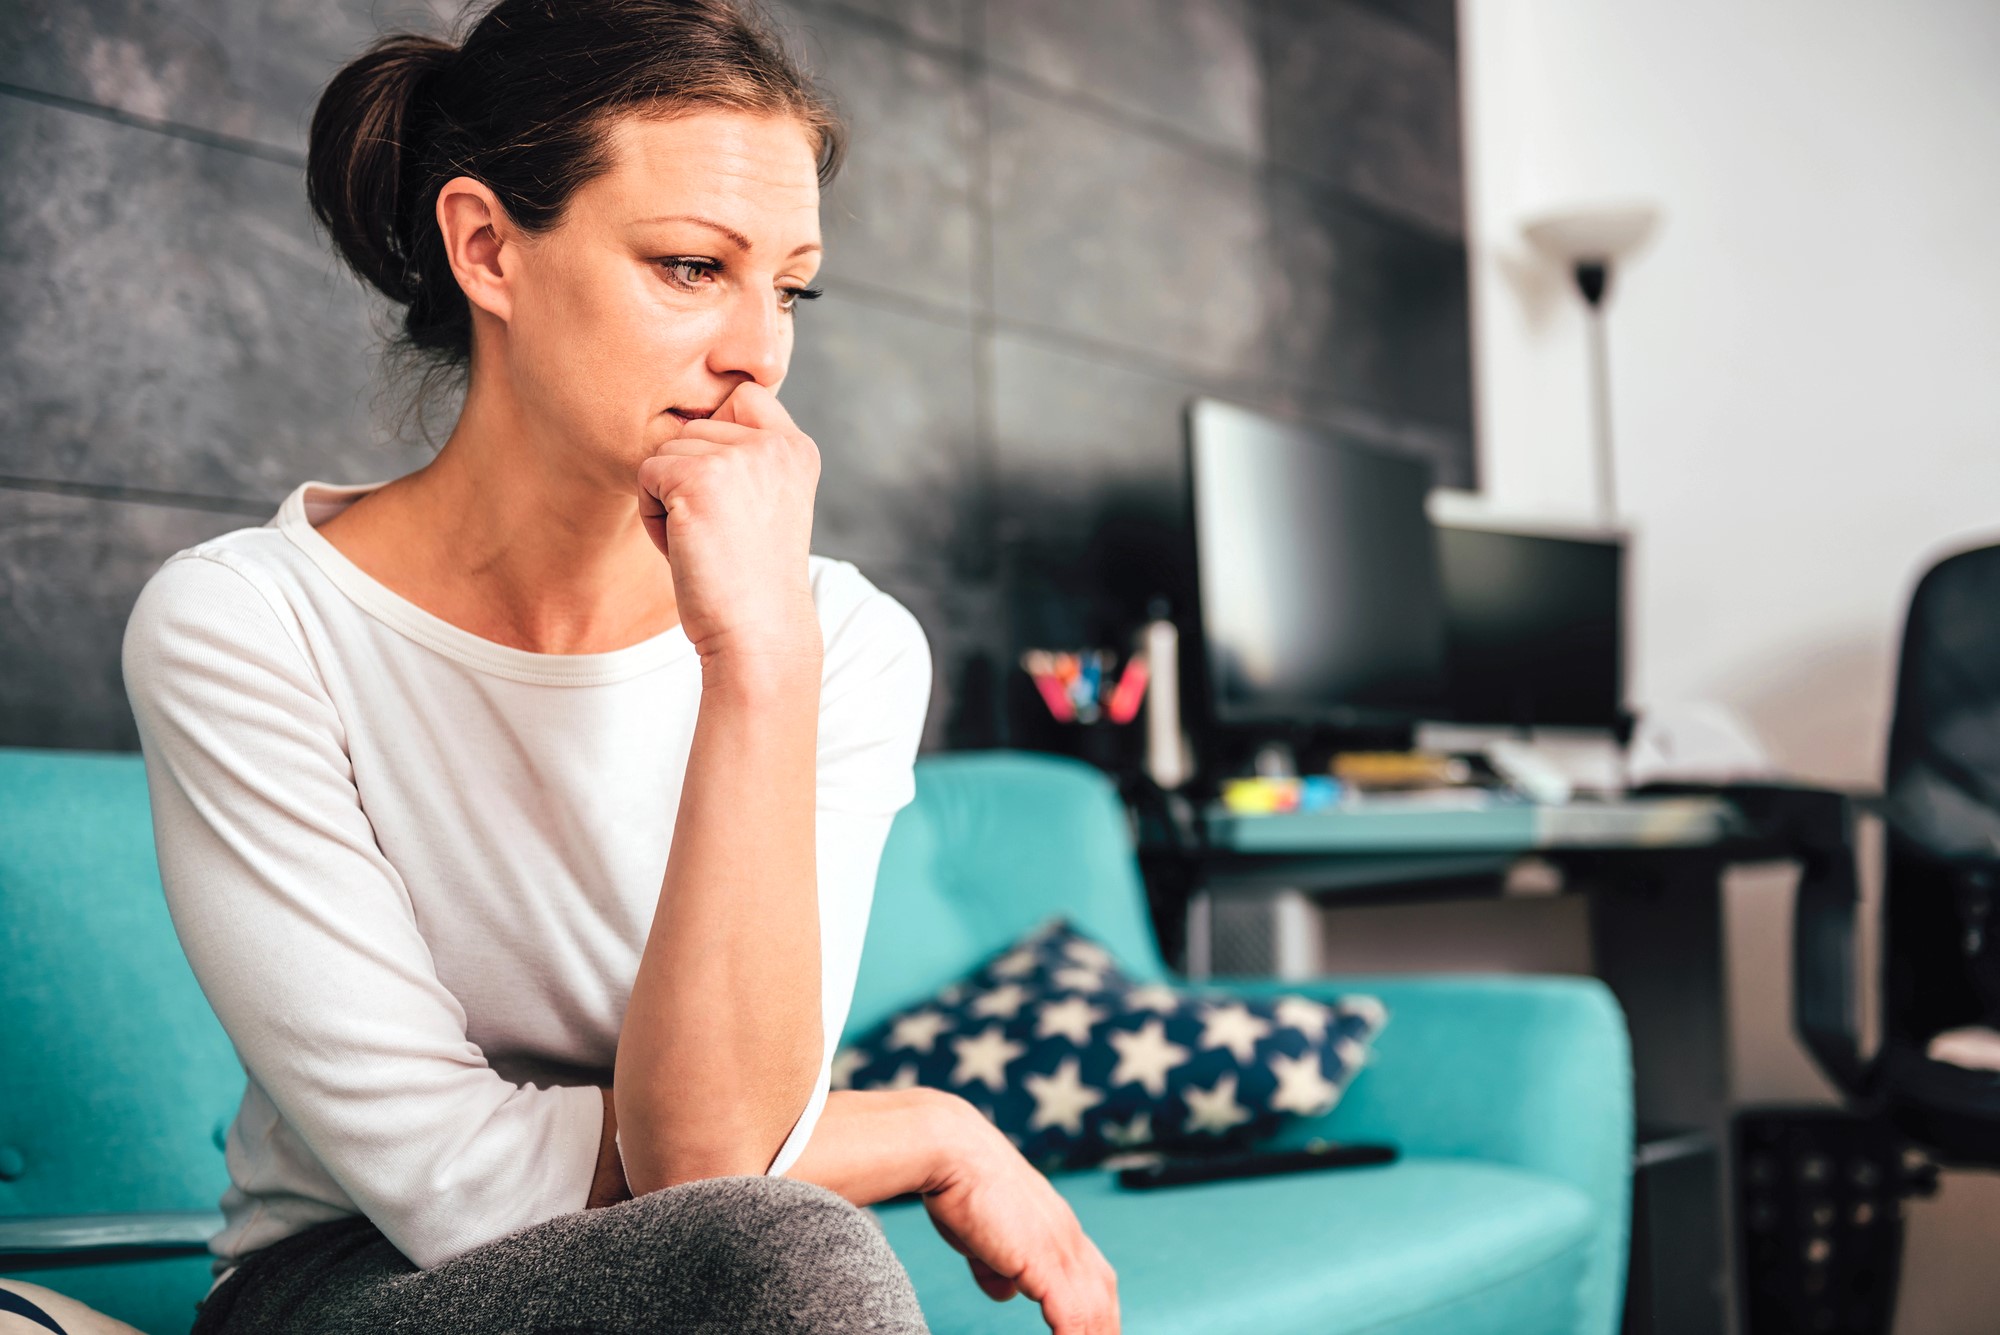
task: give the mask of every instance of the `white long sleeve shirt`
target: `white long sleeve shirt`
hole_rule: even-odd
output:
[[[244,1255],[319,1222],[362,1212],[422,1268],[587,1203],[601,1137],[601,1098],[661,886],[700,699],[699,659],[680,628],[610,653],[548,656],[489,642],[422,610],[362,572],[315,530],[369,488],[306,483],[266,526],[236,531],[173,556],[144,589],[125,633],[123,669],[145,752],[162,880],[180,941],[249,1075],[226,1143],[225,1227],[212,1243],[219,1275]],[[769,1171],[781,1175],[799,1158],[825,1102],[832,1056],[848,1012],[879,860],[893,814],[906,803],[931,680],[928,647],[915,618],[846,563],[813,557],[810,583],[826,640],[818,738],[816,842],[825,1044],[819,1081]]]

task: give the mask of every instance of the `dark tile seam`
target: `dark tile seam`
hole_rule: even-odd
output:
[[[281,149],[256,141],[220,134],[177,122],[142,116],[89,101],[1,82],[0,95],[89,116],[126,127],[149,131],[215,149],[232,152],[280,165],[301,169],[306,165],[303,153]]]
[[[60,495],[68,497],[187,510],[244,515],[264,519],[276,513],[280,502],[214,496],[155,489],[0,474],[0,490]]]

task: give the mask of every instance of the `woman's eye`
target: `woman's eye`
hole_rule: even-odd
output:
[[[688,290],[693,290],[713,280],[719,272],[720,266],[713,261],[687,258],[672,258],[659,261],[668,278],[675,286]]]
[[[823,289],[807,287],[781,287],[780,292],[780,305],[782,310],[789,312],[794,310],[798,302],[816,300],[823,295]]]

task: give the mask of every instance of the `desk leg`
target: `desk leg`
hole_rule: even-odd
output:
[[[1733,1304],[1729,1300],[1727,1160],[1729,1108],[1727,1002],[1722,945],[1721,865],[1706,861],[1657,859],[1649,864],[1632,861],[1574,869],[1591,881],[1591,932],[1596,972],[1614,991],[1626,1013],[1633,1049],[1636,1113],[1641,1132],[1696,1131],[1706,1138],[1705,1152],[1642,1170],[1635,1182],[1634,1239],[1625,1328],[1628,1335],[1727,1331],[1733,1327]]]

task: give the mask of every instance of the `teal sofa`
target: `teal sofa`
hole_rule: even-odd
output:
[[[1125,1193],[1100,1172],[1065,1174],[1055,1179],[1119,1274],[1125,1329],[1138,1335],[1477,1333],[1609,1335],[1617,1326],[1624,1272],[1632,1135],[1628,1046],[1620,1012],[1600,984],[1572,978],[1380,978],[1230,981],[1246,991],[1374,992],[1392,1012],[1373,1062],[1332,1115],[1287,1135],[1394,1141],[1404,1153],[1395,1166]],[[241,1072],[178,950],[157,885],[142,765],[135,756],[0,750],[0,921],[7,953],[0,994],[0,1272],[64,1292],[156,1335],[187,1330],[209,1272],[195,1241],[207,1235],[225,1179],[219,1143],[241,1090]],[[899,817],[883,863],[849,1033],[936,989],[1049,914],[1065,912],[1142,978],[1171,979],[1150,931],[1122,808],[1103,777],[1076,763],[1015,753],[973,753],[923,760],[915,803]],[[876,1207],[939,1335],[1045,1330],[1032,1303],[988,1300],[915,1204]]]

